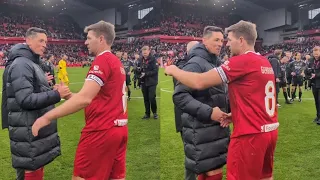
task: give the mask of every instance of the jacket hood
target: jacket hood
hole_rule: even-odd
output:
[[[40,56],[32,52],[32,51],[27,44],[21,43],[19,44],[17,44],[12,47],[9,52],[7,64],[5,65],[10,65],[16,58],[20,57],[24,57],[32,61],[37,64],[39,64],[40,60]]]
[[[205,44],[200,43],[195,45],[190,49],[188,56],[189,61],[191,58],[196,57],[194,56],[200,57],[217,66],[221,65],[220,64],[220,61],[219,61],[217,56],[216,55],[209,52],[204,45]]]

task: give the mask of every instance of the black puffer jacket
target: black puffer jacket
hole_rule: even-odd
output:
[[[315,74],[315,76],[312,80],[311,78],[311,83],[314,88],[320,89],[320,58],[316,60],[315,57],[311,57],[309,61],[310,63],[308,64],[308,68],[311,74]]]
[[[10,50],[9,59],[12,63],[8,66],[6,87],[8,116],[9,132],[10,142],[12,157],[12,164],[14,168],[29,170],[35,170],[48,164],[61,154],[60,149],[60,142],[57,130],[57,122],[54,121],[49,125],[41,129],[38,136],[34,137],[32,134],[31,128],[36,119],[43,115],[50,110],[54,108],[54,105],[60,101],[60,96],[58,92],[54,90],[51,90],[43,71],[39,66],[39,56],[33,53],[27,45],[23,44],[17,44]]]
[[[280,78],[278,79],[282,78],[282,75],[281,70],[279,57],[278,57],[275,55],[270,55],[268,58],[270,63],[272,67],[274,72],[275,78]]]
[[[176,106],[178,106],[183,112],[182,117],[181,115],[183,128],[182,130],[183,140],[185,145],[184,147],[186,158],[185,164],[186,168],[198,174],[220,168],[226,164],[226,157],[228,148],[230,131],[229,128],[222,128],[219,122],[211,120],[212,108],[217,107],[226,112],[228,111],[227,89],[225,85],[216,86],[205,90],[199,91],[191,89],[179,83],[178,82],[173,96],[173,100]],[[182,70],[201,73],[206,72],[220,65],[219,59],[214,55],[209,53],[203,44],[198,44],[189,52],[189,61],[184,66]]]

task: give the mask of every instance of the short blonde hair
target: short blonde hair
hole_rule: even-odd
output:
[[[236,38],[238,38],[242,37],[246,40],[249,45],[254,45],[256,41],[257,37],[257,35],[256,24],[246,21],[245,21],[242,20],[237,23],[233,25],[232,25],[225,30],[226,34],[230,33],[228,32],[232,32]]]
[[[116,35],[115,33],[115,29],[114,25],[108,22],[102,21],[100,21],[96,23],[85,27],[84,32],[87,33],[90,31],[91,31],[95,32],[97,36],[104,36],[105,40],[106,40],[107,44],[111,46],[113,43]]]

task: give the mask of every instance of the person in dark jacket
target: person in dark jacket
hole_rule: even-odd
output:
[[[141,85],[140,80],[141,79],[137,78],[141,76],[141,71],[140,71],[137,69],[138,61],[140,57],[139,53],[134,53],[133,68],[131,72],[135,73],[134,74],[133,79],[134,89],[137,89],[137,85],[139,89]]]
[[[316,109],[317,115],[316,113],[316,117],[314,120],[319,126],[320,124],[320,46],[315,46],[313,49],[313,56],[310,60],[310,62],[308,66],[312,70],[311,74],[311,78],[312,90],[315,102]]]
[[[305,72],[305,90],[311,90],[311,78],[310,80],[312,73],[312,69],[309,67],[310,61],[311,56],[310,55],[306,55],[305,58],[306,69]]]
[[[191,171],[199,175],[198,179],[202,179],[222,180],[222,168],[226,163],[226,157],[228,149],[230,131],[228,127],[226,128],[221,127],[219,122],[212,120],[216,118],[214,112],[219,111],[218,108],[225,112],[229,112],[228,108],[227,91],[226,85],[222,85],[199,91],[190,88],[180,83],[178,83],[175,89],[173,97],[174,104],[180,108],[183,112],[181,116],[182,122],[182,133],[184,144],[184,149],[186,157],[185,163],[185,167]],[[190,51],[188,57],[189,61],[184,65],[183,70],[192,72],[203,73],[221,65],[221,61],[217,58],[223,45],[224,38],[222,29],[214,26],[207,26],[204,30],[202,43],[195,45]]]
[[[292,77],[292,86],[291,97],[292,97],[291,101],[295,101],[294,100],[296,96],[296,92],[298,86],[299,89],[299,97],[298,101],[301,102],[302,100],[302,92],[303,80],[305,76],[305,71],[306,67],[305,63],[301,60],[301,52],[300,54],[299,52],[295,54],[295,61],[291,63],[290,64],[291,73]]]
[[[145,109],[145,115],[141,118],[144,119],[149,119],[151,114],[150,109],[150,105],[153,115],[153,119],[158,119],[157,109],[156,96],[156,90],[158,82],[158,73],[159,69],[157,61],[150,53],[150,48],[149,46],[145,46],[143,47],[142,48],[142,56],[137,65],[138,66],[136,67],[141,69],[141,76],[139,77],[141,81],[141,89],[143,94]]]
[[[43,129],[37,138],[32,135],[31,128],[35,120],[48,111],[54,108],[54,104],[58,103],[62,98],[71,94],[68,87],[61,85],[52,90],[47,82],[47,78],[39,65],[40,61],[40,55],[42,56],[46,47],[47,38],[45,30],[37,28],[29,28],[26,34],[26,44],[18,44],[12,47],[10,51],[8,60],[4,74],[4,79],[3,84],[5,84],[4,93],[2,97],[3,102],[8,102],[2,104],[2,121],[8,125],[4,127],[9,129],[10,144],[12,160],[12,166],[17,169],[23,170],[24,176],[20,179],[29,180],[33,178],[43,179],[43,167],[52,161],[61,154],[60,149],[60,142],[57,130],[57,125],[55,121]]]
[[[44,73],[52,78],[51,82],[49,82],[49,85],[53,87],[56,83],[55,78],[55,71],[54,66],[52,62],[54,61],[55,56],[53,55],[48,55],[47,58],[43,59],[43,60],[40,64],[41,69],[45,72]]]
[[[132,62],[128,60],[128,53],[126,52],[124,52],[122,57],[121,62],[124,67],[126,75],[126,85],[128,92],[128,99],[130,102],[131,94],[130,86],[131,84],[131,67],[133,67],[133,63]]]
[[[278,96],[280,89],[280,80],[282,73],[281,75],[280,59],[282,54],[282,50],[278,49],[274,51],[274,54],[269,56],[268,58],[274,72],[276,85],[276,98],[277,106],[280,107],[281,107],[278,100]]]
[[[175,62],[174,63],[176,66],[182,69],[184,65],[188,62],[188,55],[192,47],[199,43],[198,41],[192,41],[187,44],[187,49],[184,58],[180,59],[179,59]],[[176,128],[176,132],[180,133],[180,134],[183,139],[182,132],[182,123],[181,116],[183,112],[182,111],[179,107],[175,105],[174,107],[175,121]],[[191,171],[190,170],[185,168],[185,180],[196,180],[196,174]],[[174,88],[176,87],[177,81],[174,77],[173,80]]]
[[[292,83],[292,77],[291,73],[292,73],[290,66],[291,63],[295,61],[293,60],[292,56],[292,52],[288,51],[286,51],[285,54],[288,57],[289,61],[287,63],[286,67],[287,83],[287,92],[289,99],[292,98],[291,95],[291,90],[290,86]]]
[[[281,69],[279,79],[280,80],[279,84],[279,88],[282,88],[283,94],[285,99],[285,103],[288,104],[292,104],[288,98],[287,89],[287,76],[286,72],[287,64],[289,60],[287,56],[283,56],[280,61],[280,67]]]

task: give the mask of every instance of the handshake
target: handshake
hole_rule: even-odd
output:
[[[53,89],[58,91],[58,92],[60,95],[60,97],[67,100],[71,98],[72,94],[72,93],[69,88],[68,86],[67,86],[62,82],[59,84],[54,85]],[[51,84],[53,79],[54,79],[53,75],[50,75],[50,73],[45,73],[46,77],[48,83]]]
[[[214,107],[212,112],[211,117],[212,120],[220,122],[221,127],[228,127],[231,122],[232,124],[232,117],[231,113],[226,113],[222,111],[221,110],[219,107]]]
[[[58,91],[58,92],[60,95],[60,97],[67,100],[71,98],[72,94],[72,93],[69,88],[70,87],[66,86],[62,81],[60,84],[56,84],[53,88],[54,88],[54,90]]]

